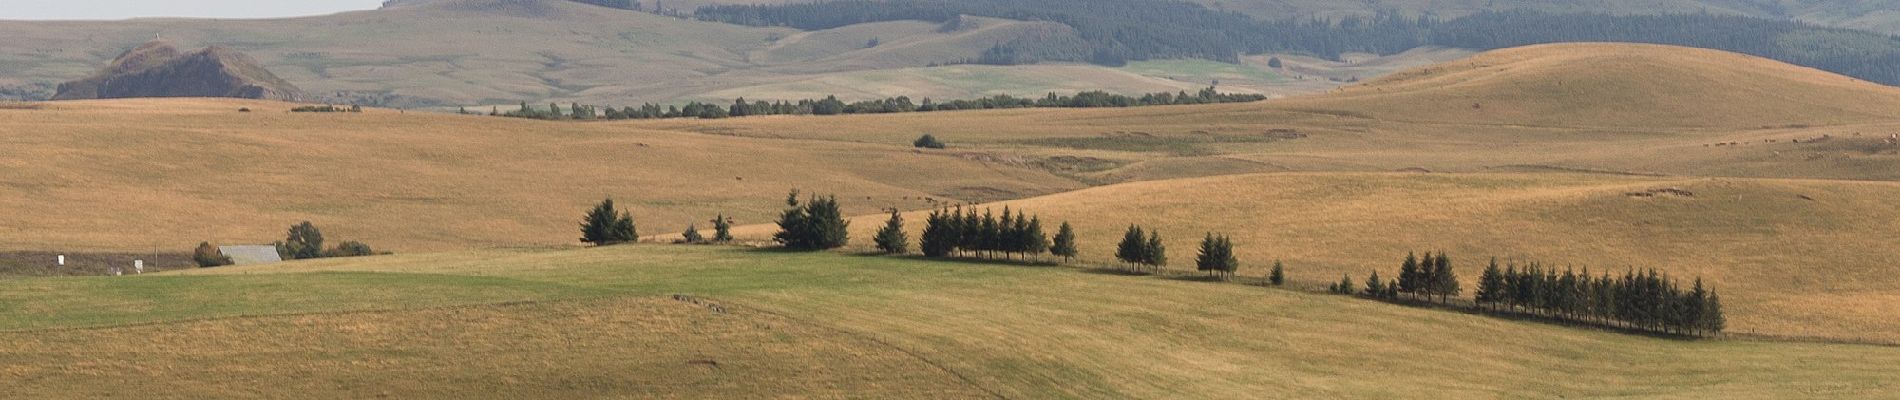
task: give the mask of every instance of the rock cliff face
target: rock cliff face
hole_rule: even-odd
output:
[[[181,52],[168,41],[152,41],[128,51],[117,58],[106,68],[90,77],[60,84],[54,100],[156,97],[224,97],[292,101],[304,100],[305,95],[297,87],[271,73],[248,56],[236,51],[216,46],[189,52]]]

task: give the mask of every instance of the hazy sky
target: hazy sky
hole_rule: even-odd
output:
[[[353,10],[365,10],[379,8],[383,0],[0,0],[0,20],[112,20],[145,17],[259,18],[318,15]]]

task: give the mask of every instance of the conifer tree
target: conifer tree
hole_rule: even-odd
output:
[[[887,223],[875,236],[876,245],[879,250],[888,254],[902,254],[908,252],[908,239],[904,230],[904,224],[902,216],[897,210],[893,209],[890,218]]]
[[[1270,283],[1275,286],[1282,286],[1285,282],[1285,275],[1283,263],[1278,260],[1276,260],[1269,275],[1268,279]]]
[[[1461,294],[1462,289],[1457,277],[1451,267],[1449,258],[1444,252],[1440,252],[1433,264],[1433,270],[1431,277],[1432,293],[1439,295],[1442,303],[1448,303],[1448,297]]]
[[[1349,275],[1342,275],[1341,281],[1334,285],[1336,294],[1340,294],[1349,295],[1357,292],[1354,286],[1354,283]]]
[[[734,240],[730,231],[732,224],[732,220],[720,213],[715,219],[711,221],[715,230],[715,235],[712,242],[719,243],[727,243]]]
[[[1024,246],[1021,250],[1029,255],[1039,256],[1050,249],[1050,242],[1043,230],[1039,216],[1030,219],[1022,234]]]
[[[1221,268],[1220,262],[1215,258],[1219,257],[1217,247],[1217,241],[1211,232],[1206,234],[1197,253],[1196,262],[1197,271],[1208,272],[1210,275]]]
[[[1158,273],[1168,265],[1168,258],[1166,254],[1166,247],[1159,236],[1158,231],[1149,231],[1150,236],[1144,247],[1143,255],[1147,264],[1153,267],[1157,273]]]
[[[1230,237],[1223,236],[1219,238],[1219,248],[1221,252],[1221,271],[1226,275],[1226,279],[1232,279],[1240,266],[1240,263],[1232,251],[1233,245]]]
[[[689,226],[682,234],[682,236],[684,243],[692,244],[696,244],[704,242],[703,236],[699,233],[694,224],[689,224]]]
[[[1375,270],[1371,272],[1365,284],[1364,293],[1367,297],[1379,298],[1383,297],[1385,292],[1384,281],[1380,278]]]
[[[602,246],[633,242],[638,240],[637,230],[629,211],[616,210],[613,199],[609,198],[604,200],[594,208],[588,212],[581,223],[581,230],[583,234],[580,240],[584,243],[588,243],[598,246]]]
[[[1058,232],[1054,238],[1050,251],[1055,256],[1063,257],[1065,262],[1071,261],[1079,254],[1075,239],[1075,234],[1070,224],[1065,221],[1060,227]]]
[[[1420,263],[1415,253],[1408,253],[1407,257],[1402,265],[1399,280],[1400,284],[1399,291],[1403,293],[1415,293],[1419,291],[1420,287]]]
[[[1714,290],[1710,290],[1707,298],[1704,303],[1704,309],[1701,321],[1699,321],[1702,331],[1712,335],[1718,335],[1724,331],[1726,327],[1726,320],[1723,314],[1718,294]]]
[[[803,250],[822,250],[842,247],[848,243],[848,222],[845,221],[835,196],[820,197],[813,194],[802,206],[796,197],[798,193],[795,189],[787,199],[788,208],[781,216],[779,221],[780,231],[774,236],[775,240],[790,249]]]
[[[1503,273],[1499,268],[1496,258],[1492,258],[1491,262],[1481,276],[1478,288],[1475,293],[1475,299],[1478,304],[1485,305],[1494,305],[1502,299],[1505,284]]]
[[[961,212],[953,212],[947,209],[935,210],[927,217],[926,225],[919,242],[919,248],[926,257],[947,257],[955,250],[960,239],[955,226]]]
[[[1117,259],[1125,263],[1132,264],[1137,266],[1144,263],[1145,259],[1144,255],[1146,248],[1145,234],[1139,226],[1135,225],[1131,225],[1125,233],[1124,238],[1118,245],[1116,255]]]

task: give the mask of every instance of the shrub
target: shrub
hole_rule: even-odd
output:
[[[305,221],[299,224],[291,226],[288,231],[286,240],[275,243],[281,257],[287,260],[319,258],[323,256],[322,246],[324,239],[322,233],[310,221]]]
[[[217,247],[213,246],[207,242],[201,242],[194,251],[193,260],[201,267],[214,267],[232,265],[233,261],[230,257],[223,255]]]
[[[930,134],[925,134],[914,141],[913,146],[917,148],[944,149],[946,145]]]
[[[375,254],[371,247],[360,242],[352,241],[346,241],[341,243],[335,248],[325,251],[323,257],[355,257],[370,256]]]

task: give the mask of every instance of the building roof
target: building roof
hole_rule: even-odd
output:
[[[283,262],[274,245],[236,245],[234,246],[219,246],[220,253],[231,258],[235,265],[247,265]]]

